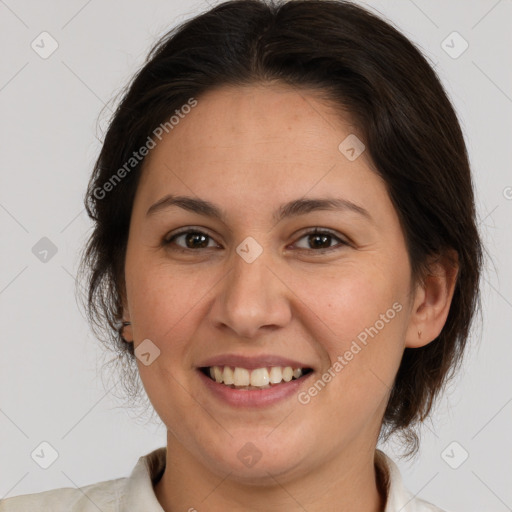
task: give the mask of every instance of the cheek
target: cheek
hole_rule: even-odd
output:
[[[301,395],[302,404],[308,401],[319,415],[328,410],[329,422],[325,426],[326,434],[334,439],[343,431],[349,439],[355,438],[365,428],[378,428],[403,352],[403,341],[406,310],[401,300],[401,295],[392,282],[376,281],[365,273],[350,276],[346,275],[337,281],[330,281],[330,287],[315,287],[315,279],[304,283],[304,294],[310,297],[309,303],[321,321],[312,314],[310,329],[322,348],[325,364],[307,391],[307,396]],[[319,380],[328,383],[323,385]]]
[[[324,324],[326,332],[330,333],[329,337],[336,341],[342,346],[342,342],[357,336],[378,322],[377,327],[379,331],[391,331],[388,327],[391,323],[398,324],[397,319],[402,317],[396,313],[399,307],[392,305],[397,302],[402,303],[404,299],[404,292],[405,288],[400,277],[390,275],[381,268],[365,269],[361,266],[351,265],[323,276],[319,273],[301,278],[300,296],[309,306],[312,312],[316,314],[319,325]],[[384,314],[384,320],[380,319]]]
[[[138,345],[149,339],[156,347],[149,345],[157,356],[148,366],[142,360],[136,359],[141,380],[149,398],[161,418],[168,424],[166,414],[181,406],[186,407],[189,397],[179,384],[185,381],[184,371],[190,358],[191,343],[198,321],[196,312],[199,308],[197,288],[200,284],[196,278],[180,275],[161,265],[149,266],[140,266],[127,277],[127,290],[132,320],[136,354]]]
[[[167,264],[157,263],[150,265],[147,257],[146,263],[127,269],[127,290],[130,306],[130,311],[135,327],[134,332],[136,340],[147,338],[154,339],[156,343],[181,337],[180,333],[189,325],[194,314],[194,310],[201,307],[201,297],[214,286],[214,280],[205,273],[199,273],[190,267],[177,269]]]
[[[187,378],[186,374],[191,350],[190,340],[194,338],[199,320],[198,316],[202,306],[201,298],[210,285],[206,275],[199,277],[197,272],[179,271],[164,264],[157,263],[153,265],[141,265],[127,277],[127,290],[134,327],[135,349],[143,340],[150,339],[160,351],[158,356],[148,367],[138,360],[137,362],[141,379],[148,396],[165,423],[169,425],[166,415],[180,407],[186,408],[189,404],[190,396],[182,387]]]
[[[338,381],[332,388],[343,387],[345,392],[350,390],[349,396],[356,397],[374,395],[377,401],[392,384],[403,352],[405,328],[407,321],[405,298],[408,282],[404,273],[393,272],[380,266],[368,265],[364,268],[360,265],[354,265],[324,278],[313,275],[303,279],[301,296],[306,298],[312,312],[309,328],[322,348],[324,355],[325,366],[321,371],[326,372],[330,369],[337,377],[332,381]],[[335,361],[339,362],[334,369]]]

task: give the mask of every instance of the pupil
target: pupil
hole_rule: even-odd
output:
[[[312,245],[315,247],[325,248],[329,248],[329,241],[330,235],[321,235],[315,234],[309,236],[310,242],[314,239],[322,239],[322,242],[319,244],[313,243]]]
[[[207,242],[207,236],[204,235],[199,233],[189,233],[186,238],[187,246],[189,246],[189,241],[190,243],[191,248],[201,247],[207,247],[208,243]],[[199,238],[202,238],[203,240],[201,244],[197,246],[194,242]]]

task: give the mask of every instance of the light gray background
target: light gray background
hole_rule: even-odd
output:
[[[73,290],[79,254],[91,227],[81,201],[98,150],[109,107],[97,127],[98,114],[138,69],[154,41],[178,22],[209,7],[206,2],[93,0],[0,1],[0,32],[2,51],[0,79],[2,185],[0,189],[1,256],[0,277],[1,345],[0,370],[0,498],[66,486],[79,486],[128,475],[139,456],[165,444],[165,429],[159,424],[136,421],[102,385],[98,370],[103,352],[76,305]],[[509,262],[512,254],[512,200],[511,149],[512,75],[510,63],[512,0],[371,0],[363,3],[380,12],[420,46],[433,63],[459,112],[473,165],[481,230],[489,253],[483,283],[483,320],[474,331],[473,344],[462,372],[438,406],[432,422],[424,429],[421,452],[414,462],[397,461],[410,491],[453,512],[503,512],[512,509],[512,443],[510,438],[512,405],[511,357],[512,275]],[[47,470],[38,467],[29,454],[45,440],[57,449],[59,458]],[[43,30],[49,32],[60,47],[44,60],[30,46]],[[467,50],[456,59],[447,54],[441,44],[455,30],[470,44]],[[57,246],[57,253],[45,263],[36,258],[31,249],[44,236]],[[461,460],[465,449],[470,457],[456,470],[447,465]],[[461,49],[461,40],[451,38],[445,44]],[[382,447],[394,457],[394,444]],[[443,451],[455,440],[456,448]]]

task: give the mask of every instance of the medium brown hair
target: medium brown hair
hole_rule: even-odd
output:
[[[139,147],[143,146],[156,128],[191,99],[220,86],[240,86],[272,81],[302,90],[317,90],[336,108],[349,114],[357,126],[376,172],[383,178],[404,232],[414,283],[426,277],[428,257],[447,255],[450,250],[457,252],[459,268],[453,299],[444,328],[436,339],[422,348],[406,348],[385,410],[381,435],[386,438],[393,433],[402,433],[410,454],[417,453],[418,439],[413,427],[428,417],[436,397],[460,365],[472,321],[479,304],[479,283],[482,261],[482,247],[476,223],[473,187],[466,147],[457,116],[434,70],[418,50],[405,36],[379,17],[352,3],[333,0],[281,1],[241,0],[224,2],[171,30],[153,47],[145,63],[127,87],[112,118],[90,180],[85,198],[86,211],[95,224],[83,254],[79,271],[87,284],[86,310],[95,334],[117,353],[116,361],[121,362],[125,388],[135,396],[140,390],[132,343],[124,342],[120,326],[124,291],[124,265],[131,212],[143,162],[137,164],[105,194],[98,193]]]

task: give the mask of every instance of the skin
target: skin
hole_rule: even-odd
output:
[[[132,323],[123,336],[137,345],[149,338],[161,353],[148,367],[138,361],[141,379],[152,404],[166,426],[169,462],[154,491],[164,510],[247,511],[346,510],[368,512],[383,510],[385,498],[378,489],[374,460],[377,439],[389,393],[405,347],[421,347],[436,338],[446,321],[457,275],[441,259],[421,285],[413,283],[404,237],[393,205],[366,152],[351,162],[338,149],[339,143],[356,130],[348,117],[343,119],[310,91],[299,91],[274,84],[257,84],[245,87],[216,89],[198,98],[198,105],[148,154],[133,206],[125,266],[124,319]],[[273,354],[297,359],[315,370],[314,380],[322,376],[365,328],[372,326],[396,302],[403,307],[306,406],[293,397],[267,408],[235,408],[211,397],[195,368],[208,357],[228,353],[248,355]],[[303,198],[345,198],[367,209],[373,220],[351,211],[316,211],[275,222],[271,216],[283,202]],[[174,206],[146,218],[148,208],[168,193],[202,198],[216,204],[225,214],[224,222]],[[236,247],[249,235],[264,249],[261,255],[250,264],[238,255]],[[183,226],[207,234],[207,249],[183,236],[166,246],[162,242]],[[263,454],[255,465],[246,468],[236,454],[249,441]],[[324,246],[332,249],[322,254],[316,247],[322,242],[304,235],[317,227],[335,232]]]

